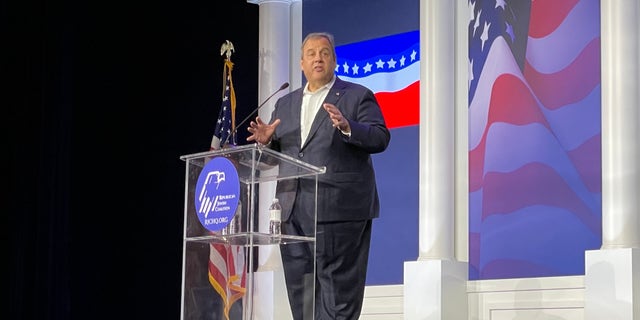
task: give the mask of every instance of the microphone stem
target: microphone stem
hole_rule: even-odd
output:
[[[254,113],[255,113],[275,95],[279,92],[283,90],[289,86],[282,86],[282,87],[273,93],[268,97],[266,98],[262,104],[261,104],[255,109],[237,125],[236,124],[236,129],[238,128],[251,118]],[[234,132],[236,131],[235,129]]]
[[[230,134],[225,140],[222,145],[223,146],[227,143],[232,136],[235,138],[237,130],[240,126],[241,126],[252,117],[252,115],[258,111],[264,105],[274,96],[279,92],[285,89],[289,86],[289,82],[285,82],[278,90],[274,92],[268,97],[255,109],[237,125],[233,129]],[[235,139],[232,140],[235,141]]]

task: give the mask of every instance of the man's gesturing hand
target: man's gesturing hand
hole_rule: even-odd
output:
[[[334,127],[338,128],[340,130],[344,133],[350,133],[351,131],[350,125],[348,121],[344,118],[341,112],[335,105],[328,103],[324,103],[323,108],[327,111],[332,122]]]
[[[247,137],[247,141],[255,141],[261,144],[265,145],[269,143],[275,131],[275,129],[280,123],[280,119],[276,119],[272,124],[268,124],[262,121],[259,116],[254,120],[256,121],[251,121],[249,126],[247,130],[252,134]]]

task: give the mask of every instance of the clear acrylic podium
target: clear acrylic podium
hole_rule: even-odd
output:
[[[268,207],[273,199],[278,181],[290,179],[307,179],[314,182],[317,202],[318,176],[324,173],[325,168],[311,165],[257,144],[253,144],[181,156],[186,163],[181,306],[181,319],[275,319],[280,320],[292,318],[280,254],[280,246],[301,245],[309,248],[309,259],[315,263],[315,233],[298,236],[285,234],[273,235],[268,233],[269,216]],[[303,288],[304,294],[313,300],[314,290],[315,268],[314,264],[313,272],[304,283],[288,283]],[[304,319],[314,319],[312,315],[305,315]],[[316,217],[317,205],[312,214]]]

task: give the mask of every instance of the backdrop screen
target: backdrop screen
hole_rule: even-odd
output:
[[[584,274],[584,250],[599,248],[601,241],[601,204],[600,49],[600,9],[598,0],[488,1],[470,1],[469,42],[469,177],[470,192],[469,233],[469,280],[574,275]]]

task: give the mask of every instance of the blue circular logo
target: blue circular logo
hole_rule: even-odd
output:
[[[206,164],[199,176],[196,187],[195,200],[196,210],[199,220],[204,227],[211,231],[218,231],[226,227],[232,220],[238,206],[240,188],[237,170],[231,161],[223,157],[215,157]]]

